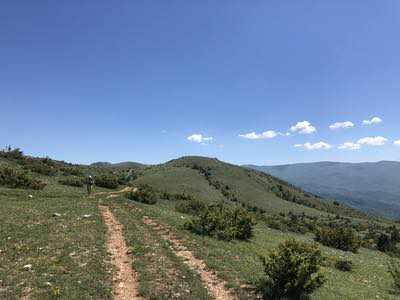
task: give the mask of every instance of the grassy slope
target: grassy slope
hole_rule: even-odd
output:
[[[29,294],[32,299],[54,299],[58,296],[62,299],[111,299],[110,289],[111,283],[109,275],[106,271],[105,229],[95,203],[85,197],[82,189],[62,187],[53,182],[43,191],[31,191],[0,188],[0,299],[18,299],[23,293]],[[33,265],[31,270],[26,270],[22,267],[29,264]],[[53,213],[60,213],[62,217],[52,217]],[[91,214],[91,218],[83,218],[83,214]],[[28,198],[29,193],[34,198]]]
[[[187,246],[199,257],[205,260],[210,269],[216,270],[221,277],[228,281],[229,285],[237,289],[242,299],[251,299],[255,298],[238,288],[243,284],[255,284],[263,274],[261,262],[258,258],[259,254],[265,256],[280,243],[290,238],[306,241],[313,242],[310,236],[292,234],[270,229],[261,223],[256,226],[254,238],[247,242],[226,242],[207,237],[203,237],[181,230],[183,223],[189,216],[174,211],[172,203],[165,201],[155,206],[148,206],[137,203],[133,204],[143,208],[146,214],[174,227],[177,232],[187,241]],[[322,288],[312,295],[311,299],[397,299],[397,295],[392,294],[391,280],[387,271],[387,265],[390,261],[389,256],[379,252],[366,249],[361,249],[358,254],[349,253],[322,246],[321,247],[323,254],[327,259],[328,264],[322,270],[327,278],[327,283]],[[335,260],[344,258],[353,260],[354,266],[354,271],[348,273],[340,272],[333,267]]]
[[[201,174],[197,171],[186,167],[159,166],[146,169],[143,173],[134,183],[137,184],[149,184],[159,191],[166,191],[170,193],[185,193],[193,195],[203,200],[210,201],[219,201],[224,199],[223,195],[218,191],[211,187]]]
[[[270,229],[261,223],[256,226],[254,238],[247,242],[225,242],[196,235],[181,229],[182,224],[189,216],[175,212],[172,202],[164,201],[151,207],[121,198],[111,200],[85,198],[83,189],[60,186],[54,177],[42,177],[50,184],[42,191],[30,191],[0,187],[0,241],[6,241],[0,244],[0,299],[18,299],[27,288],[31,288],[31,299],[53,299],[59,293],[61,299],[109,299],[111,283],[106,263],[105,232],[97,207],[98,201],[114,206],[114,212],[125,228],[125,236],[136,257],[135,268],[139,271],[140,291],[146,298],[163,299],[175,298],[186,299],[207,299],[207,295],[198,278],[170,250],[169,245],[160,239],[156,233],[142,224],[141,219],[144,214],[173,227],[186,241],[186,245],[199,257],[203,258],[209,268],[215,270],[237,290],[242,299],[253,298],[239,286],[246,283],[254,284],[262,275],[262,267],[258,256],[267,254],[281,242],[289,238],[312,241],[311,236],[286,233]],[[149,183],[160,190],[191,193],[206,200],[217,201],[223,198],[221,192],[210,185],[203,175],[189,167],[195,162],[211,167],[212,177],[230,185],[246,201],[264,206],[269,212],[292,211],[304,211],[309,214],[327,214],[318,210],[279,199],[269,191],[269,185],[282,184],[273,178],[262,176],[244,169],[209,159],[195,158],[184,158],[167,164],[144,169],[136,183]],[[379,252],[363,249],[357,254],[351,254],[325,247],[321,247],[329,263],[323,270],[328,279],[327,284],[313,295],[311,299],[396,299],[391,293],[391,284],[387,270],[388,256]],[[341,273],[331,266],[338,257],[352,259],[356,267],[352,273]],[[22,268],[27,264],[32,264],[32,271],[27,271]],[[54,211],[62,214],[61,218],[52,218]],[[140,214],[132,209],[140,206],[143,210]],[[85,214],[92,214],[90,218],[81,218]]]

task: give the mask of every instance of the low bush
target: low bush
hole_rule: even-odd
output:
[[[316,234],[315,240],[326,246],[331,247],[345,251],[350,251],[356,253],[361,245],[361,240],[359,236],[355,232],[352,228],[342,226],[330,228],[328,227],[320,229]]]
[[[57,166],[56,165],[53,161],[48,158],[39,158],[25,157],[21,160],[20,161],[20,165],[21,165],[27,170],[43,175],[48,176],[52,176],[56,174],[58,170]]]
[[[33,178],[26,172],[21,171],[13,169],[8,167],[0,168],[0,185],[2,185],[13,188],[26,188],[30,189],[39,190],[43,189],[47,184],[39,180]]]
[[[260,283],[259,287],[265,298],[266,299],[279,299],[283,298],[298,299],[303,296],[310,294],[323,285],[325,281],[324,276],[318,271],[324,261],[319,248],[316,244],[310,244],[289,240],[279,245],[279,247],[270,254],[268,258],[261,258],[264,266],[265,277]]]
[[[84,176],[84,172],[80,169],[76,167],[63,167],[59,170],[61,171],[63,175],[68,176],[72,175],[73,176],[80,176],[80,177]]]
[[[395,243],[391,238],[391,237],[385,234],[380,234],[377,240],[377,249],[382,252],[390,252],[394,250],[395,248]]]
[[[236,239],[243,240],[249,239],[252,235],[252,231],[255,224],[253,217],[245,209],[238,207],[232,207],[221,204],[215,205],[209,205],[199,213],[199,217],[185,223],[185,228],[199,234],[203,234],[224,240],[232,240]]]
[[[112,189],[114,189],[118,187],[118,179],[115,175],[109,174],[103,174],[101,175],[95,176],[94,181],[96,186],[101,187]]]
[[[140,185],[134,192],[133,190],[126,193],[125,196],[129,199],[147,204],[156,204],[157,202],[157,193],[153,190],[151,186],[144,184],[145,185]]]
[[[178,212],[188,214],[194,215],[198,214],[202,212],[206,209],[207,206],[204,201],[199,200],[191,196],[181,195],[180,197],[176,197],[180,199],[181,200],[177,200],[175,204],[175,208]]]
[[[352,261],[344,260],[337,260],[335,264],[335,268],[341,271],[346,272],[350,272],[352,269],[353,265]]]
[[[318,221],[313,219],[313,217],[302,214],[294,214],[290,212],[287,216],[285,214],[271,215],[264,217],[265,222],[268,227],[282,231],[286,232],[287,231],[296,233],[301,234],[305,234],[311,232],[315,232],[319,226]]]
[[[24,164],[24,168],[30,171],[43,175],[47,176],[51,176],[55,175],[57,171],[54,167],[38,162],[33,162],[34,161]]]
[[[59,180],[59,183],[63,185],[77,187],[83,187],[83,186],[85,182],[84,178],[75,176],[69,176],[64,178],[63,178]]]

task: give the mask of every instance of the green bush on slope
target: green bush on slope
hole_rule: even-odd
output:
[[[118,179],[116,176],[109,174],[100,174],[102,175],[95,176],[94,181],[96,186],[101,187],[112,189],[114,189],[118,187]]]
[[[299,299],[301,296],[310,294],[325,283],[325,279],[319,272],[320,267],[323,262],[323,258],[320,250],[316,244],[310,245],[310,244],[289,240],[279,245],[277,249],[270,254],[268,258],[262,258],[264,269],[265,277],[260,284],[260,289],[266,299],[280,299],[286,297],[290,299]]]
[[[208,205],[204,210],[199,213],[199,217],[185,223],[185,228],[199,234],[204,234],[223,240],[235,240],[233,239],[244,240],[249,239],[252,235],[252,231],[255,224],[253,217],[245,210],[239,207],[231,207],[222,204],[215,205]]]
[[[179,200],[176,201],[175,205],[175,209],[179,212],[194,215],[204,211],[205,210],[207,206],[205,202],[197,199],[191,196],[181,195],[180,194]]]
[[[350,251],[356,253],[361,245],[361,241],[359,237],[352,228],[341,226],[338,227],[328,228],[323,228],[318,231],[316,235],[315,240],[326,246],[331,247],[345,251]]]
[[[157,202],[157,194],[153,189],[152,187],[146,184],[144,184],[137,187],[136,191],[130,191],[125,194],[125,195],[128,199],[147,204],[156,204]]]

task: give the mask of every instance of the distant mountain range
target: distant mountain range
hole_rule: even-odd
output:
[[[299,164],[272,166],[265,166],[247,165],[246,167],[265,172],[288,182],[309,192],[325,198],[335,199],[341,202],[369,213],[378,214],[393,218],[400,218],[400,162],[390,161],[382,161],[374,163],[351,163],[329,162],[305,163]]]
[[[132,168],[132,169],[145,167],[147,165],[136,162],[127,161],[127,162],[112,163],[108,162],[96,162],[91,164],[90,166],[106,168]]]

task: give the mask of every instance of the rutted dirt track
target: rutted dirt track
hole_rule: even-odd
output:
[[[179,257],[183,257],[184,261],[191,269],[200,274],[202,282],[206,287],[211,295],[214,299],[223,300],[232,300],[236,299],[232,294],[225,286],[225,282],[221,280],[212,272],[207,270],[205,263],[201,259],[195,258],[192,252],[188,250],[174,234],[164,226],[157,223],[153,220],[144,215],[143,222],[147,225],[152,226],[161,236],[165,240],[169,241],[172,245],[174,253]]]
[[[137,300],[141,299],[138,295],[138,289],[137,276],[132,267],[132,259],[128,253],[128,249],[123,234],[123,227],[117,220],[107,206],[99,206],[105,225],[106,223],[108,235],[107,242],[107,249],[110,254],[111,252],[111,259],[112,263],[116,268],[117,270],[113,278],[114,284],[114,300]]]

